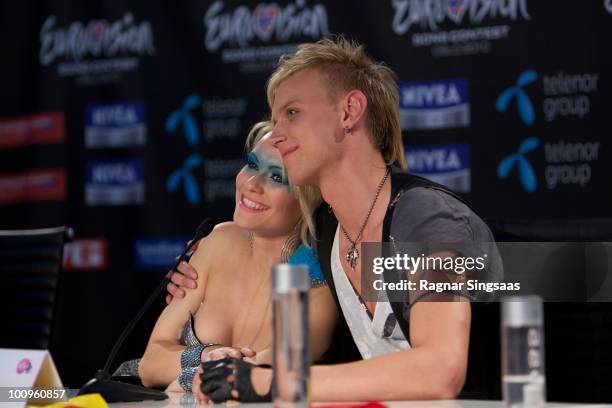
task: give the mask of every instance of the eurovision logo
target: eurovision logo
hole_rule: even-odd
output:
[[[128,12],[121,18],[110,22],[104,19],[94,19],[87,22],[73,21],[66,27],[58,26],[57,19],[54,15],[48,16],[42,24],[39,37],[40,41],[39,62],[44,68],[57,62],[57,72],[60,77],[77,77],[79,84],[92,84],[110,82],[115,82],[121,79],[121,74],[134,71],[138,69],[140,57],[156,55],[152,25],[147,21],[137,22],[132,13]]]
[[[400,36],[410,33],[411,45],[418,48],[429,48],[433,57],[448,57],[490,53],[494,42],[510,37],[511,28],[510,24],[501,24],[490,26],[482,26],[488,20],[498,22],[515,22],[521,20],[527,21],[531,19],[527,5],[527,0],[410,0],[390,0],[394,11],[391,25],[394,32]],[[447,31],[440,29],[448,26],[452,28]],[[461,26],[453,30],[453,26]]]
[[[324,4],[308,4],[306,0],[296,0],[283,6],[276,3],[259,3],[252,9],[245,5],[226,9],[224,1],[215,1],[207,10],[203,19],[204,33],[204,45],[207,52],[211,53],[220,51],[223,64],[237,64],[241,73],[266,72],[272,69],[282,54],[294,52],[299,43],[317,40],[330,34],[327,10]],[[268,44],[274,42],[273,46]]]

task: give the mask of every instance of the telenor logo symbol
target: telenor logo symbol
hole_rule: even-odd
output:
[[[202,165],[203,159],[200,154],[190,154],[181,167],[170,174],[168,178],[166,187],[169,192],[177,191],[180,185],[182,185],[186,199],[189,203],[194,205],[200,202],[200,191],[196,180],[192,173],[192,171]]]
[[[165,123],[165,129],[168,134],[173,133],[178,129],[179,125],[183,126],[184,135],[189,145],[196,145],[200,137],[200,133],[195,118],[192,116],[191,111],[201,105],[201,100],[200,96],[196,94],[192,94],[186,98],[182,106],[182,107],[170,114]]]
[[[537,182],[534,169],[525,156],[529,152],[535,150],[539,145],[539,139],[535,137],[528,137],[520,145],[517,153],[512,154],[504,158],[499,164],[497,170],[498,177],[502,179],[506,179],[514,167],[518,167],[520,181],[524,189],[529,192],[534,192],[537,187]]]
[[[508,108],[513,100],[516,100],[516,103],[519,116],[525,125],[533,125],[535,118],[535,112],[531,100],[523,89],[526,86],[533,82],[538,78],[538,74],[533,70],[527,70],[520,74],[514,86],[512,86],[504,90],[499,96],[496,102],[496,108],[498,112],[505,112]]]

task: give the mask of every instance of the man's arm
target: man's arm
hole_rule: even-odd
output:
[[[449,399],[455,398],[462,389],[466,374],[471,314],[469,302],[431,302],[423,301],[414,305],[410,314],[411,349],[356,362],[327,366],[312,366],[311,373],[312,399],[322,401],[363,400],[404,400]]]

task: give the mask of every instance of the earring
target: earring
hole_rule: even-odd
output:
[[[350,127],[346,126],[344,127],[344,131],[346,134],[350,134],[352,130]]]

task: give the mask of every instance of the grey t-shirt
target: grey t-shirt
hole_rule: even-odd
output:
[[[450,277],[454,281],[472,279],[492,282],[501,280],[503,276],[502,264],[492,233],[484,221],[465,204],[449,194],[432,188],[416,187],[399,193],[393,198],[394,211],[391,223],[389,240],[398,253],[410,252],[414,256],[417,247],[426,255],[440,251],[452,251],[460,256],[476,258],[483,257],[486,267],[483,271],[472,271],[461,276],[453,273]],[[472,300],[486,300],[487,294],[473,292],[464,294]],[[439,278],[440,274],[427,271],[422,277]],[[415,294],[411,293],[410,303],[416,302]]]

